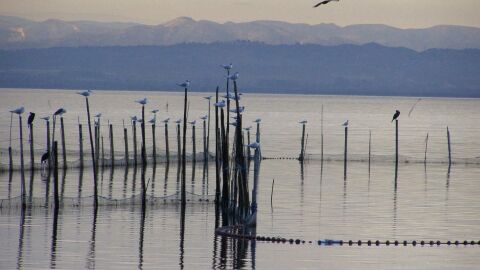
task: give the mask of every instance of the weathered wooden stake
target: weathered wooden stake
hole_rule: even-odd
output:
[[[228,149],[225,144],[227,140],[226,137],[225,121],[224,112],[223,108],[221,108],[221,128],[222,148],[221,146],[222,152],[222,159],[223,179],[222,198],[222,202],[225,206],[228,204],[229,200],[229,189],[230,191],[229,184],[229,172],[230,174],[229,164]]]
[[[168,122],[165,122],[165,134],[166,156],[167,164],[169,164],[170,160],[169,143],[168,126]]]
[[[147,164],[146,151],[145,125],[145,107],[146,106],[142,105],[142,120],[141,124],[142,140],[142,148],[141,152],[142,156],[142,164],[145,165]]]
[[[65,137],[64,122],[63,117],[60,117],[61,123],[61,129],[62,147],[63,164],[63,168],[66,169],[67,169],[67,161],[66,148]]]
[[[203,148],[204,158],[204,162],[207,162],[208,155],[207,150],[207,136],[206,132],[207,134],[206,127],[206,122],[207,121],[203,120]]]
[[[134,161],[135,167],[137,164],[137,138],[136,125],[136,121],[132,121],[133,135],[133,140],[134,156]]]
[[[21,172],[21,195],[22,205],[22,209],[24,209],[26,205],[26,189],[24,173],[24,161],[23,142],[23,132],[22,117],[20,113],[19,116],[19,123],[20,143],[20,152]]]
[[[101,165],[103,169],[105,165],[105,159],[104,144],[104,138],[102,134],[101,139],[101,150],[102,156]]]
[[[428,146],[429,134],[428,131],[426,137],[425,142],[425,146],[424,161],[425,166],[427,162],[427,156]]]
[[[219,135],[220,137],[219,131],[218,108],[219,107],[215,106],[215,155],[216,181],[215,198],[215,202],[217,206],[220,202],[220,168],[219,157],[220,153],[219,144],[220,140]],[[216,92],[216,97],[215,102],[218,103],[219,88],[217,85]]]
[[[299,161],[303,162],[304,161],[304,157],[305,141],[305,133],[306,125],[304,124],[302,124],[302,129],[301,146],[299,158]]]
[[[344,177],[346,177],[347,166],[348,154],[348,126],[345,126],[345,130],[344,147]]]
[[[196,128],[195,125],[192,125],[192,147],[193,155],[192,159],[193,157],[193,162],[196,162],[196,136],[195,132]]]
[[[152,149],[153,160],[154,164],[156,164],[156,160],[157,156],[156,151],[156,124],[154,124],[156,123],[152,124],[152,141],[153,151]]]
[[[53,144],[53,159],[54,165],[53,163],[54,171],[54,205],[55,209],[59,209],[59,193],[58,186],[59,188],[58,179],[58,145],[57,141],[54,141]]]
[[[113,129],[113,125],[111,124],[110,123],[109,127],[110,151],[111,167],[114,167],[115,163],[115,155],[114,144]]]
[[[33,171],[35,167],[34,148],[34,140],[33,127],[33,123],[30,123],[29,127],[30,133],[29,132],[30,138],[29,136],[30,146],[30,170],[32,170]]]
[[[211,98],[209,98],[208,101],[209,105],[208,106],[208,120],[207,143],[206,150],[207,154],[206,156],[206,160],[208,163],[209,156],[209,152],[210,134],[210,127],[211,103]]]
[[[13,169],[13,161],[12,152],[12,148],[10,145],[8,149],[9,159],[9,171],[11,172]]]
[[[96,213],[96,209],[98,209],[98,191],[97,170],[98,168],[95,159],[96,152],[95,151],[92,132],[91,125],[91,121],[89,105],[88,97],[85,97],[87,110],[88,125],[89,131],[89,135],[91,152],[91,156],[93,169],[94,187],[94,208]]]
[[[452,162],[451,151],[451,139],[450,132],[448,126],[447,127],[447,136],[448,148],[448,152],[449,164],[450,166]]]
[[[124,145],[125,155],[124,153],[125,164],[128,168],[129,165],[129,154],[128,143],[128,139],[127,128],[124,127]]]
[[[369,130],[369,146],[368,150],[369,148],[368,153],[368,169],[370,173],[371,163],[371,130]]]
[[[396,150],[395,157],[395,163],[396,169],[398,168],[398,164],[399,150],[399,140],[398,123],[398,119],[396,119],[395,122],[396,123],[395,126],[396,130],[395,143]]]
[[[48,164],[48,168],[49,172],[52,166],[52,162],[51,164],[52,159],[53,158],[51,158],[53,154],[51,152],[51,147],[50,130],[50,122],[48,119],[46,122],[46,129],[47,135],[46,133],[47,143],[47,150],[49,153],[47,164]]]
[[[323,120],[324,112],[324,107],[322,103],[321,112],[321,162],[323,162],[324,158],[324,130],[323,126],[324,118]]]
[[[78,127],[79,129],[79,154],[80,164],[80,168],[83,168],[84,166],[84,156],[83,141],[83,137],[82,124],[79,123]]]
[[[178,153],[177,156],[177,160],[179,163],[180,165],[181,159],[181,140],[180,127],[180,123],[177,123],[177,153]]]
[[[187,119],[187,112],[188,94],[188,90],[185,86],[184,103],[183,125],[183,138],[182,159],[182,175],[181,196],[181,203],[182,209],[184,209],[186,204],[186,186],[185,188],[186,182],[186,141]]]

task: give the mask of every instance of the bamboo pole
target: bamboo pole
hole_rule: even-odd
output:
[[[113,125],[111,124],[110,123],[109,127],[110,151],[111,167],[114,167],[115,163],[115,155],[114,144],[113,129]]]
[[[170,160],[169,143],[168,130],[168,122],[165,122],[165,143],[166,149],[165,147],[166,151],[165,149],[166,153],[166,156],[167,164],[169,164]]]
[[[99,155],[95,151],[92,132],[91,125],[91,121],[89,104],[88,97],[85,97],[87,110],[87,117],[88,121],[89,135],[91,151],[91,156],[93,169],[94,187],[94,207],[95,213],[98,208],[98,185],[97,172],[98,168],[95,159],[95,154]]]
[[[84,156],[83,141],[83,137],[82,124],[79,123],[78,125],[79,133],[79,154],[80,164],[80,168],[83,168],[84,166]]]
[[[33,122],[29,124],[29,128],[30,132],[29,134],[30,148],[30,170],[32,170],[33,171],[35,167],[34,148],[34,139]]]
[[[61,126],[61,130],[62,148],[63,164],[63,168],[66,169],[67,169],[67,162],[66,147],[65,138],[64,121],[63,116],[60,117]]]
[[[449,128],[447,125],[447,136],[448,148],[448,152],[449,166],[450,166],[452,162],[451,149],[451,138]]]
[[[128,168],[129,164],[129,154],[128,143],[128,139],[127,128],[124,127],[124,149],[125,153],[124,154],[125,164]]]
[[[154,122],[152,125],[152,141],[153,151],[152,149],[153,161],[155,165],[157,161],[156,146],[156,125]]]

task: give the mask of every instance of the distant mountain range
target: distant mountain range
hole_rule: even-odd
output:
[[[480,48],[480,28],[460,26],[438,26],[422,29],[400,29],[384,25],[355,25],[340,27],[333,24],[321,24],[315,25],[286,23],[277,21],[257,21],[242,23],[227,22],[222,24],[204,20],[198,21],[185,17],[181,17],[166,23],[154,26],[131,23],[105,23],[89,21],[75,21],[49,20],[37,22],[16,17],[0,16],[0,49],[46,48],[51,47],[110,46],[165,45],[171,45],[185,43],[211,43],[218,42],[251,41],[274,45],[308,44],[327,45],[355,44],[360,45],[374,42],[388,47],[404,47],[419,51],[435,48],[461,49],[470,48]]]
[[[11,50],[0,50],[0,87],[79,89],[175,90],[179,90],[175,83],[190,79],[192,83],[192,91],[213,91],[217,85],[225,85],[224,70],[218,65],[233,62],[236,71],[240,72],[239,86],[242,92],[367,95],[434,96],[469,97],[480,97],[480,49],[455,50],[449,49],[432,49],[420,52],[409,49],[386,47],[378,44],[326,46],[320,45],[271,45],[254,42],[224,42],[210,44],[194,43],[165,46],[133,46],[58,48]],[[110,28],[124,27],[113,24]]]

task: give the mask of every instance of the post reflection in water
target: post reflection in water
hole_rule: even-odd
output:
[[[144,233],[145,221],[146,213],[145,209],[142,209],[140,220],[139,242],[139,256],[138,254],[139,259],[139,263],[138,267],[139,269],[143,269],[144,255]]]
[[[153,197],[155,194],[155,180],[157,164],[155,163],[153,163],[152,166],[153,166],[152,168],[151,185],[151,196]],[[148,187],[147,188],[148,190]]]
[[[122,196],[125,200],[127,192],[128,180],[129,166],[125,166],[124,172],[123,187],[122,192]]]
[[[110,168],[109,183],[108,188],[109,186],[108,198],[111,199],[112,199],[113,193],[114,176],[115,168],[116,167],[112,166]]]
[[[196,162],[193,162],[192,164],[192,168],[191,185],[191,193],[194,194],[195,194],[195,174],[196,166]]]
[[[95,254],[96,248],[96,237],[97,223],[97,219],[98,209],[95,207],[93,207],[93,217],[92,222],[91,237],[89,243],[89,249],[86,260],[86,268],[89,269],[95,269],[95,262],[96,252]]]
[[[81,202],[83,187],[83,180],[84,168],[82,167],[81,166],[78,172],[79,176],[78,174],[78,199],[79,205]]]
[[[22,208],[20,217],[19,234],[18,248],[17,261],[17,269],[21,269],[23,264],[23,254],[24,242],[25,222],[25,217],[26,213],[25,212],[30,210],[28,210],[23,209]]]
[[[168,162],[166,164],[164,176],[164,196],[167,196],[168,180],[168,179],[170,164]]]
[[[58,225],[59,209],[54,207],[53,212],[53,219],[52,232],[51,247],[50,262],[50,266],[51,270],[56,268],[57,258],[57,241]]]

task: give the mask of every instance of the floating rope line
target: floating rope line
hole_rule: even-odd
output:
[[[218,235],[231,238],[265,242],[286,244],[305,245],[305,244],[323,246],[462,246],[480,246],[480,240],[476,241],[472,240],[461,240],[463,241],[455,240],[456,241],[424,240],[419,241],[413,240],[406,240],[402,241],[394,240],[392,241],[388,240],[384,241],[376,240],[375,241],[371,240],[364,241],[360,240],[335,240],[331,239],[315,240],[294,239],[292,238],[289,239],[276,236],[262,236],[248,233],[248,229],[241,225],[236,225],[234,226],[228,226],[217,228],[215,232]]]

